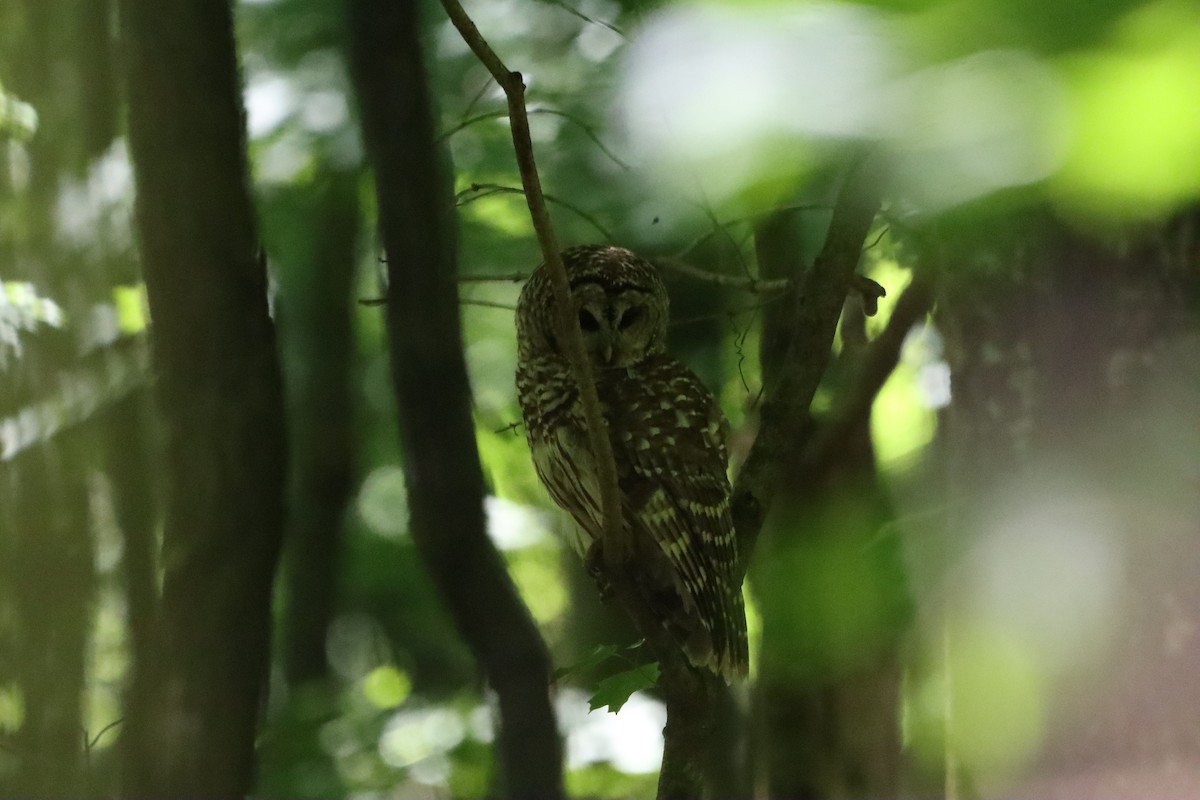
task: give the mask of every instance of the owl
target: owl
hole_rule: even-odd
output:
[[[583,335],[617,468],[623,523],[632,540],[638,593],[693,665],[719,674],[727,681],[746,674],[748,661],[745,617],[731,514],[725,438],[729,427],[713,397],[693,372],[665,352],[669,298],[656,268],[632,252],[617,247],[582,246],[563,252],[575,315]],[[527,436],[538,476],[557,504],[569,512],[579,526],[586,562],[598,565],[604,544],[598,481],[576,378],[556,336],[556,305],[545,265],[535,271],[521,292],[517,310],[518,365],[516,380]]]

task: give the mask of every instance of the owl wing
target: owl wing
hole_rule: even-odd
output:
[[[731,678],[746,673],[747,657],[745,618],[730,507],[725,442],[727,422],[709,391],[691,371],[670,357],[656,356],[629,370],[613,370],[598,385],[606,404],[623,497],[625,519],[639,548],[646,593],[693,663]]]

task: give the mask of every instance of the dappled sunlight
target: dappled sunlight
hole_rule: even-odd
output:
[[[878,463],[885,470],[910,464],[933,439],[937,425],[936,416],[927,404],[926,395],[922,390],[921,378],[930,367],[915,367],[902,362],[893,372],[878,393],[872,407],[871,423],[872,441]]]
[[[398,712],[387,721],[379,741],[379,751],[385,763],[395,767],[413,767],[421,762],[434,759],[452,749],[462,741],[468,730],[460,714],[450,709],[434,707],[428,709]],[[422,774],[413,775],[421,783],[441,783],[448,777],[449,765],[443,757],[438,762],[426,764]]]
[[[641,693],[634,693],[616,715],[604,710],[588,711],[588,694],[576,689],[564,689],[557,694],[556,711],[567,740],[567,762],[570,769],[578,769],[597,762],[606,762],[624,773],[648,773],[656,770],[661,759],[663,746],[662,729],[666,721],[666,711],[662,703]]]
[[[1061,66],[1071,88],[1072,142],[1069,160],[1053,187],[1070,209],[1088,215],[1149,217],[1175,206],[1200,191],[1200,116],[1194,112],[1200,105],[1200,11],[1194,5],[1163,0],[1134,11],[1119,24],[1113,45],[1103,51],[1066,58]]]
[[[381,709],[389,709],[400,705],[411,695],[412,685],[409,676],[403,671],[391,665],[382,665],[370,671],[361,681],[363,695],[373,705]]]
[[[64,322],[64,311],[54,300],[40,295],[32,283],[19,281],[0,281],[0,367],[7,367],[10,358],[21,358],[23,351],[23,336],[44,326],[50,328],[61,328]]]
[[[282,75],[264,70],[250,80],[245,90],[245,100],[248,132],[251,137],[258,138],[271,134],[294,112],[297,103],[291,82]]]
[[[533,546],[553,543],[557,541],[551,532],[547,512],[541,509],[525,505],[494,496],[487,496],[484,501],[488,535],[497,548],[504,551],[516,550]]]
[[[377,468],[367,475],[359,489],[356,504],[358,515],[370,531],[385,538],[396,539],[406,535],[408,528],[408,510],[407,489],[403,470],[398,465],[386,465]]]
[[[961,769],[986,786],[1013,780],[1038,752],[1049,712],[1047,677],[1025,646],[1002,629],[993,629],[975,621],[948,627],[940,641],[933,637],[927,658],[935,659],[929,672],[910,675],[903,708],[906,741],[920,767],[936,775],[949,763],[949,769]]]
[[[1029,52],[997,50],[973,54],[950,63],[928,67],[897,79],[887,101],[894,110],[885,143],[891,151],[902,200],[925,213],[961,204],[1003,188],[1034,183],[1050,176],[1061,166],[1065,154],[1068,120],[1064,106],[1065,92],[1053,70]]]
[[[722,209],[761,210],[842,154],[839,145],[875,141],[885,150],[897,198],[913,211],[929,215],[1015,187],[1046,185],[1049,195],[1075,213],[1144,217],[1171,208],[1200,190],[1200,124],[1192,110],[1200,106],[1200,15],[1188,4],[1163,0],[1132,11],[1118,23],[1116,35],[1093,49],[1058,55],[985,45],[991,35],[986,7],[962,5],[941,15],[907,16],[848,3],[687,4],[660,11],[638,29],[624,55],[616,125],[662,203],[675,195]],[[981,49],[961,53],[968,31],[976,35]]]
[[[885,473],[908,468],[919,461],[926,447],[933,441],[938,425],[937,411],[950,403],[950,366],[944,361],[942,336],[930,320],[919,320],[909,330],[900,349],[899,362],[875,396],[871,407],[870,424],[871,440],[877,464]],[[911,282],[912,272],[890,258],[875,258],[870,265],[869,275],[887,289],[887,294],[879,300],[878,313],[867,319],[867,333],[873,339],[884,330],[898,299]]]
[[[133,233],[131,225],[133,209],[133,167],[129,157],[126,142],[124,138],[115,140],[106,153],[92,162],[85,176],[80,180],[66,183],[59,192],[55,212],[57,235],[64,247],[85,255],[90,254],[97,238],[101,238],[114,250],[130,250],[133,246]]]

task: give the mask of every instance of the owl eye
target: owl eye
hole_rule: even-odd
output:
[[[587,309],[581,309],[579,312],[579,323],[582,330],[588,332],[594,332],[599,330],[600,326],[598,321],[594,315]]]
[[[625,311],[618,324],[619,329],[624,330],[641,320],[644,315],[644,310],[639,307],[634,307]]]

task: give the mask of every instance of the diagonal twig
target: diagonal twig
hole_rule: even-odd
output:
[[[605,145],[593,128],[569,113],[558,109],[547,108],[526,109],[528,114],[543,114],[562,117],[576,126],[611,160],[622,169],[626,171],[631,170],[631,166]],[[447,139],[473,125],[488,120],[505,118],[508,114],[508,110],[492,110],[463,118],[460,122],[445,131],[438,137],[439,141]]]
[[[535,161],[524,98],[525,86],[521,74],[510,70],[493,50],[457,0],[442,0],[442,5],[453,24],[470,48],[504,91],[507,101],[515,154],[533,225],[549,275],[557,308],[559,334],[579,386],[590,446],[596,463],[605,540],[604,557],[609,569],[618,569],[632,551],[631,543],[622,523],[615,462],[590,365],[587,358],[582,336],[573,316],[569,283],[549,217]]]

